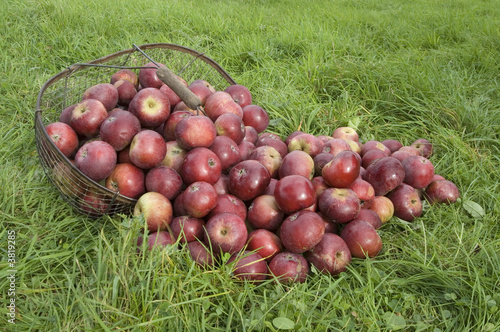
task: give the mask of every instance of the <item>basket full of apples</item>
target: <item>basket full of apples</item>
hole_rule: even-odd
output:
[[[423,214],[423,199],[431,203],[454,203],[461,195],[454,183],[437,174],[430,159],[433,151],[432,143],[422,137],[407,146],[394,139],[363,141],[352,127],[338,127],[324,136],[295,131],[283,138],[267,130],[270,119],[265,109],[254,102],[248,88],[235,82],[215,61],[196,51],[174,44],[148,44],[129,49],[86,63],[73,65],[51,78],[40,90],[35,117],[36,144],[41,163],[48,177],[62,195],[77,211],[92,216],[119,213],[141,216],[148,233],[138,236],[138,244],[153,247],[182,243],[188,246],[192,258],[201,265],[211,265],[222,255],[231,255],[229,262],[235,262],[234,273],[240,279],[263,280],[271,273],[285,281],[304,281],[313,265],[321,271],[334,275],[344,272],[352,257],[373,258],[381,252],[383,244],[377,230],[394,216],[410,223]]]

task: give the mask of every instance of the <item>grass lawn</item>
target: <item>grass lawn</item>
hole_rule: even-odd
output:
[[[247,1],[174,1],[75,0],[70,3],[60,0],[2,0],[0,19],[0,191],[0,326],[6,331],[281,331],[500,331],[500,275],[500,1],[431,0]],[[452,205],[425,205],[425,214],[410,224],[395,217],[379,230],[385,247],[379,256],[370,260],[354,259],[346,272],[334,278],[313,270],[306,283],[286,287],[270,280],[258,285],[236,281],[225,264],[212,271],[204,271],[193,264],[185,250],[168,249],[137,255],[135,246],[137,225],[129,216],[117,215],[91,219],[75,213],[59,196],[41,168],[36,151],[33,121],[37,94],[48,79],[71,64],[88,61],[137,45],[162,42],[178,44],[199,50],[218,62],[236,81],[249,87],[255,102],[266,108],[272,119],[269,130],[284,137],[298,129],[314,134],[330,135],[337,126],[355,125],[362,141],[392,139],[408,144],[421,137],[432,141],[435,151],[431,158],[437,172],[459,185],[462,201]],[[14,266],[8,265],[9,252],[16,257]],[[17,312],[12,325],[9,304]],[[9,238],[16,242],[9,251]]]

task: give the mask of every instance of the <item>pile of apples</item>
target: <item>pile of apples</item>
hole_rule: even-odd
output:
[[[138,247],[146,240],[149,248],[179,244],[188,247],[192,259],[201,266],[212,267],[224,257],[232,264],[236,278],[258,281],[274,276],[282,282],[304,282],[312,267],[335,276],[344,271],[353,258],[372,258],[380,253],[383,244],[377,230],[394,216],[409,222],[422,215],[422,199],[432,203],[454,203],[460,195],[456,185],[436,174],[430,159],[433,144],[422,138],[405,147],[398,140],[360,142],[358,133],[351,127],[338,127],[329,135],[314,135],[300,131],[291,132],[285,139],[266,130],[269,124],[269,115],[261,106],[253,104],[250,90],[242,85],[232,85],[219,92],[209,82],[199,79],[188,84],[183,78],[177,77],[182,84],[199,98],[202,108],[192,110],[158,77],[156,67],[151,62],[137,72],[127,69],[116,70],[109,82],[93,85],[84,92],[81,101],[62,110],[59,120],[46,126],[48,135],[63,154],[88,177],[123,195],[137,200],[133,213],[145,222],[146,234],[138,235]],[[82,203],[87,212],[105,213],[107,206],[97,197],[84,197]]]

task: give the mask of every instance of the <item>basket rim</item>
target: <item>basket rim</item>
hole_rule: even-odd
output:
[[[41,114],[43,110],[41,106],[43,96],[48,87],[60,80],[78,71],[90,66],[95,66],[106,62],[111,59],[143,50],[163,48],[164,49],[169,49],[178,51],[192,55],[195,59],[199,59],[207,63],[212,67],[231,85],[237,84],[235,80],[214,60],[207,56],[203,53],[187,47],[175,44],[167,43],[149,43],[118,51],[90,61],[82,63],[75,63],[62,70],[48,79],[41,88],[38,94],[35,109],[35,124],[34,122],[35,132],[40,129],[40,132],[49,143],[59,156],[71,169],[75,171],[81,176],[92,183],[100,190],[109,194],[113,201],[117,200],[125,204],[132,205],[136,203],[138,199],[130,198],[110,189],[91,179],[79,169],[58,149],[53,141],[49,137],[44,125]],[[138,69],[143,67],[123,66],[115,66],[118,68],[123,68]],[[37,151],[40,158],[41,158],[41,152]]]

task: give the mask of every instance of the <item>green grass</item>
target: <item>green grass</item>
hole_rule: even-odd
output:
[[[70,5],[61,0],[25,1],[3,0],[0,15],[0,229],[2,260],[0,264],[0,325],[12,331],[172,330],[187,331],[278,331],[281,322],[296,331],[500,331],[499,307],[500,299],[500,42],[499,1],[366,0],[332,1],[104,1],[94,2],[75,0]],[[381,255],[371,260],[354,260],[347,272],[335,278],[313,271],[307,283],[286,287],[270,281],[257,285],[234,281],[225,264],[214,271],[202,271],[189,260],[185,249],[136,254],[134,234],[142,227],[127,216],[104,217],[93,221],[75,213],[62,201],[42,171],[37,158],[33,126],[34,109],[38,92],[47,79],[73,63],[89,61],[140,43],[170,42],[202,51],[222,65],[236,81],[249,87],[256,101],[267,109],[273,120],[269,130],[284,136],[299,128],[315,134],[331,134],[335,127],[360,122],[357,128],[362,140],[396,138],[406,144],[426,136],[436,147],[431,160],[439,173],[458,184],[463,202],[448,206],[426,206],[425,215],[411,224],[395,218],[379,230],[385,245]],[[8,324],[8,294],[7,234],[16,231],[16,325]],[[483,216],[471,216],[463,204],[477,203],[485,211]]]

